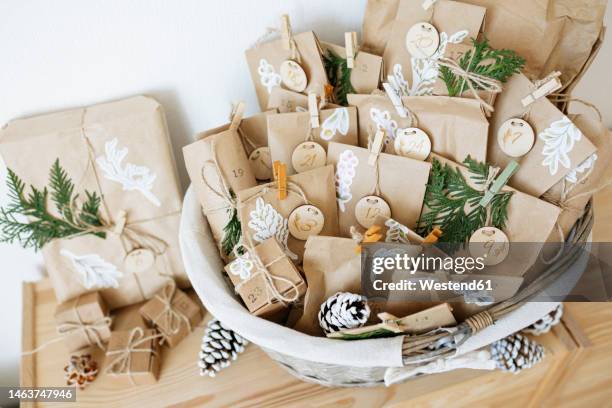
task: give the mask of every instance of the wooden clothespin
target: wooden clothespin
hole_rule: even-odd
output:
[[[285,13],[282,17],[281,37],[283,42],[283,45],[284,49],[289,50],[291,49],[290,43],[291,33],[291,28],[289,16]]]
[[[347,67],[352,69],[354,66],[355,59],[357,47],[357,36],[356,32],[345,32],[345,47],[347,62]]]
[[[368,243],[372,243],[379,242],[383,237],[381,233],[382,228],[378,225],[373,225],[365,232],[362,240],[361,244]],[[356,253],[361,253],[362,247],[363,246],[359,245],[355,249]]]
[[[368,159],[368,166],[375,166],[379,155],[382,149],[385,136],[385,132],[382,130],[378,130],[375,135],[374,139],[370,147],[370,153]]]
[[[401,319],[389,313],[384,312],[377,315],[381,322],[380,327],[386,329],[395,333],[403,333],[403,328],[399,323]]]
[[[429,10],[436,2],[438,0],[424,0],[422,4],[422,8],[425,10]]]
[[[399,93],[399,88],[395,88],[386,82],[382,84],[387,95],[393,104],[398,114],[402,118],[408,118],[408,113],[407,109],[403,104],[402,98]]]
[[[518,170],[520,166],[516,161],[511,161],[508,165],[492,184],[486,192],[478,204],[483,207],[487,207],[495,195],[499,193],[503,187],[507,184],[509,180]]]
[[[536,90],[521,100],[523,107],[527,107],[539,99],[545,97],[554,92],[562,88],[562,84],[559,78],[561,73],[557,71],[552,73],[547,77],[543,80],[538,82],[538,86]]]
[[[283,200],[287,198],[287,181],[286,168],[286,164],[276,160],[273,164],[273,175],[276,182],[277,183],[278,197],[279,200]]]
[[[312,129],[316,129],[320,126],[319,117],[319,108],[317,99],[317,95],[314,93],[308,93],[308,108],[310,119],[310,125]]]
[[[424,240],[423,243],[429,244],[433,244],[437,242],[442,235],[442,231],[439,227],[434,227],[434,228],[427,236]]]
[[[243,101],[240,101],[234,108],[231,115],[230,130],[235,130],[239,127],[242,120],[244,114],[245,104]]]

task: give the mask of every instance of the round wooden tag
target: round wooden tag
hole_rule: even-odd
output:
[[[429,58],[437,51],[440,41],[439,34],[436,28],[431,24],[424,22],[420,22],[410,28],[406,35],[406,47],[411,56],[418,58]]]
[[[404,129],[398,129],[394,143],[394,148],[397,155],[408,157],[417,160],[425,160],[429,155],[431,151],[431,142],[427,134],[423,130],[416,128],[408,128]]]
[[[535,141],[535,136],[533,128],[524,119],[512,118],[503,123],[498,132],[497,137],[498,143],[502,151],[509,156],[514,157],[521,157],[531,150]]]
[[[287,88],[293,91],[298,92],[303,92],[306,88],[308,83],[306,74],[303,68],[296,62],[292,60],[286,60],[281,64],[280,69],[280,74],[282,82]]]
[[[127,254],[124,260],[124,268],[126,272],[131,273],[141,273],[146,271],[150,269],[154,265],[155,261],[155,254],[151,250],[144,248],[140,248],[132,251]]]
[[[249,156],[249,160],[256,179],[261,181],[262,180],[270,180],[273,176],[271,156],[269,147],[265,146],[254,149]]]
[[[382,216],[389,218],[391,215],[391,208],[385,200],[378,196],[370,195],[372,196],[365,196],[358,201],[355,208],[355,217],[360,225],[365,228],[370,228],[374,223],[377,217]]]
[[[488,266],[496,265],[502,262],[507,256],[509,252],[509,240],[505,233],[499,229],[494,227],[483,227],[474,232],[471,237],[469,243],[469,252],[474,258],[481,257],[484,259],[483,263]]]
[[[296,239],[303,241],[307,240],[308,237],[312,235],[318,235],[322,230],[324,226],[324,215],[318,208],[312,205],[303,205],[298,207],[291,212],[288,219],[288,223],[289,233]]]
[[[292,165],[296,172],[300,173],[320,167],[324,166],[326,162],[326,153],[324,148],[319,143],[313,142],[303,142],[296,147],[292,154]]]

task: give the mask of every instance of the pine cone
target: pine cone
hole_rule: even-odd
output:
[[[71,356],[69,363],[64,367],[66,383],[69,386],[77,386],[81,389],[83,389],[89,384],[94,381],[98,373],[98,367],[96,362],[92,359],[91,355],[87,354],[79,356],[75,355]]]
[[[517,373],[526,368],[530,368],[541,361],[544,356],[544,350],[543,346],[521,334],[517,333],[495,342],[491,346],[491,353],[492,357],[496,362],[498,368],[504,371],[508,371],[513,373]]]
[[[537,321],[531,325],[521,331],[527,333],[537,336],[547,333],[551,330],[551,328],[559,323],[563,314],[563,304],[561,303],[558,307]]]
[[[201,350],[199,354],[199,359],[200,375],[205,376],[215,377],[217,372],[229,366],[233,360],[236,360],[238,354],[243,352],[248,341],[230,329],[225,326],[216,318],[208,322],[202,341]]]
[[[357,328],[363,326],[368,320],[370,313],[370,309],[364,296],[343,292],[339,292],[329,298],[321,305],[318,317],[320,325],[326,334],[345,329]]]

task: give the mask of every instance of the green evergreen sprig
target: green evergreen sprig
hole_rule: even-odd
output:
[[[348,104],[347,94],[356,93],[350,81],[352,69],[348,68],[347,60],[337,55],[332,51],[328,49],[326,54],[323,57],[325,67],[329,82],[334,87],[334,99],[336,103],[345,106],[349,105]]]
[[[428,209],[422,215],[418,223],[417,232],[423,236],[427,235],[438,225],[442,231],[440,242],[460,244],[465,243],[476,230],[485,226],[487,219],[487,208],[480,206],[479,203],[485,192],[473,188],[466,180],[459,169],[448,164],[442,165],[435,157],[432,162],[432,168],[425,195],[424,206]],[[491,223],[494,227],[503,229],[508,219],[508,204],[513,192],[503,192],[495,195],[489,205],[491,213]],[[467,167],[472,181],[477,185],[484,185],[489,175],[489,167],[486,163],[482,163],[472,159],[468,156],[463,162]]]
[[[231,213],[230,219],[223,229],[224,234],[222,241],[222,250],[225,255],[228,256],[231,254],[235,246],[239,243],[241,236],[241,223],[238,217],[238,212],[236,208],[232,208],[234,209],[230,209]]]
[[[44,245],[57,238],[66,238],[80,235],[91,234],[102,238],[106,237],[99,211],[101,200],[97,193],[85,191],[85,201],[79,206],[77,202],[78,194],[74,194],[74,185],[57,158],[50,171],[49,185],[50,193],[46,186],[42,190],[31,186],[29,193],[26,193],[26,185],[13,170],[9,169],[7,179],[9,204],[0,209],[0,242],[14,243],[19,242],[22,247],[27,248],[41,249]],[[49,195],[59,214],[59,217],[48,212],[47,205]],[[26,217],[25,221],[18,220],[19,216]]]
[[[515,73],[519,73],[525,64],[525,59],[519,56],[514,50],[504,49],[495,49],[491,48],[487,39],[478,40],[471,38],[473,48],[468,51],[461,57],[457,63],[463,70],[474,73],[497,80],[504,83]],[[460,96],[468,86],[463,78],[456,75],[447,67],[441,66],[439,70],[439,76],[446,84],[449,96]],[[481,89],[478,85],[472,82],[475,89]]]

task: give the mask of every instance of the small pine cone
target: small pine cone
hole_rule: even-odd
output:
[[[329,298],[321,305],[318,318],[321,327],[326,334],[345,329],[349,329],[361,327],[367,322],[370,314],[370,309],[364,296],[343,292],[339,292]]]
[[[551,330],[551,328],[559,323],[563,314],[563,305],[561,302],[558,307],[531,325],[521,331],[527,333],[537,336],[547,333]]]
[[[508,371],[516,374],[524,369],[530,368],[541,361],[544,356],[544,350],[543,346],[521,334],[517,333],[495,342],[491,346],[491,356],[496,362],[498,368],[504,371]]]
[[[216,318],[208,322],[202,341],[201,350],[199,353],[199,359],[200,375],[205,376],[215,377],[217,372],[229,366],[234,359],[235,361],[239,354],[243,352],[248,341],[230,329],[225,326]]]
[[[89,384],[94,381],[98,373],[98,367],[96,362],[92,359],[91,355],[87,354],[79,356],[75,355],[71,356],[68,365],[64,366],[66,384],[69,386],[78,386],[80,390],[83,389]]]

